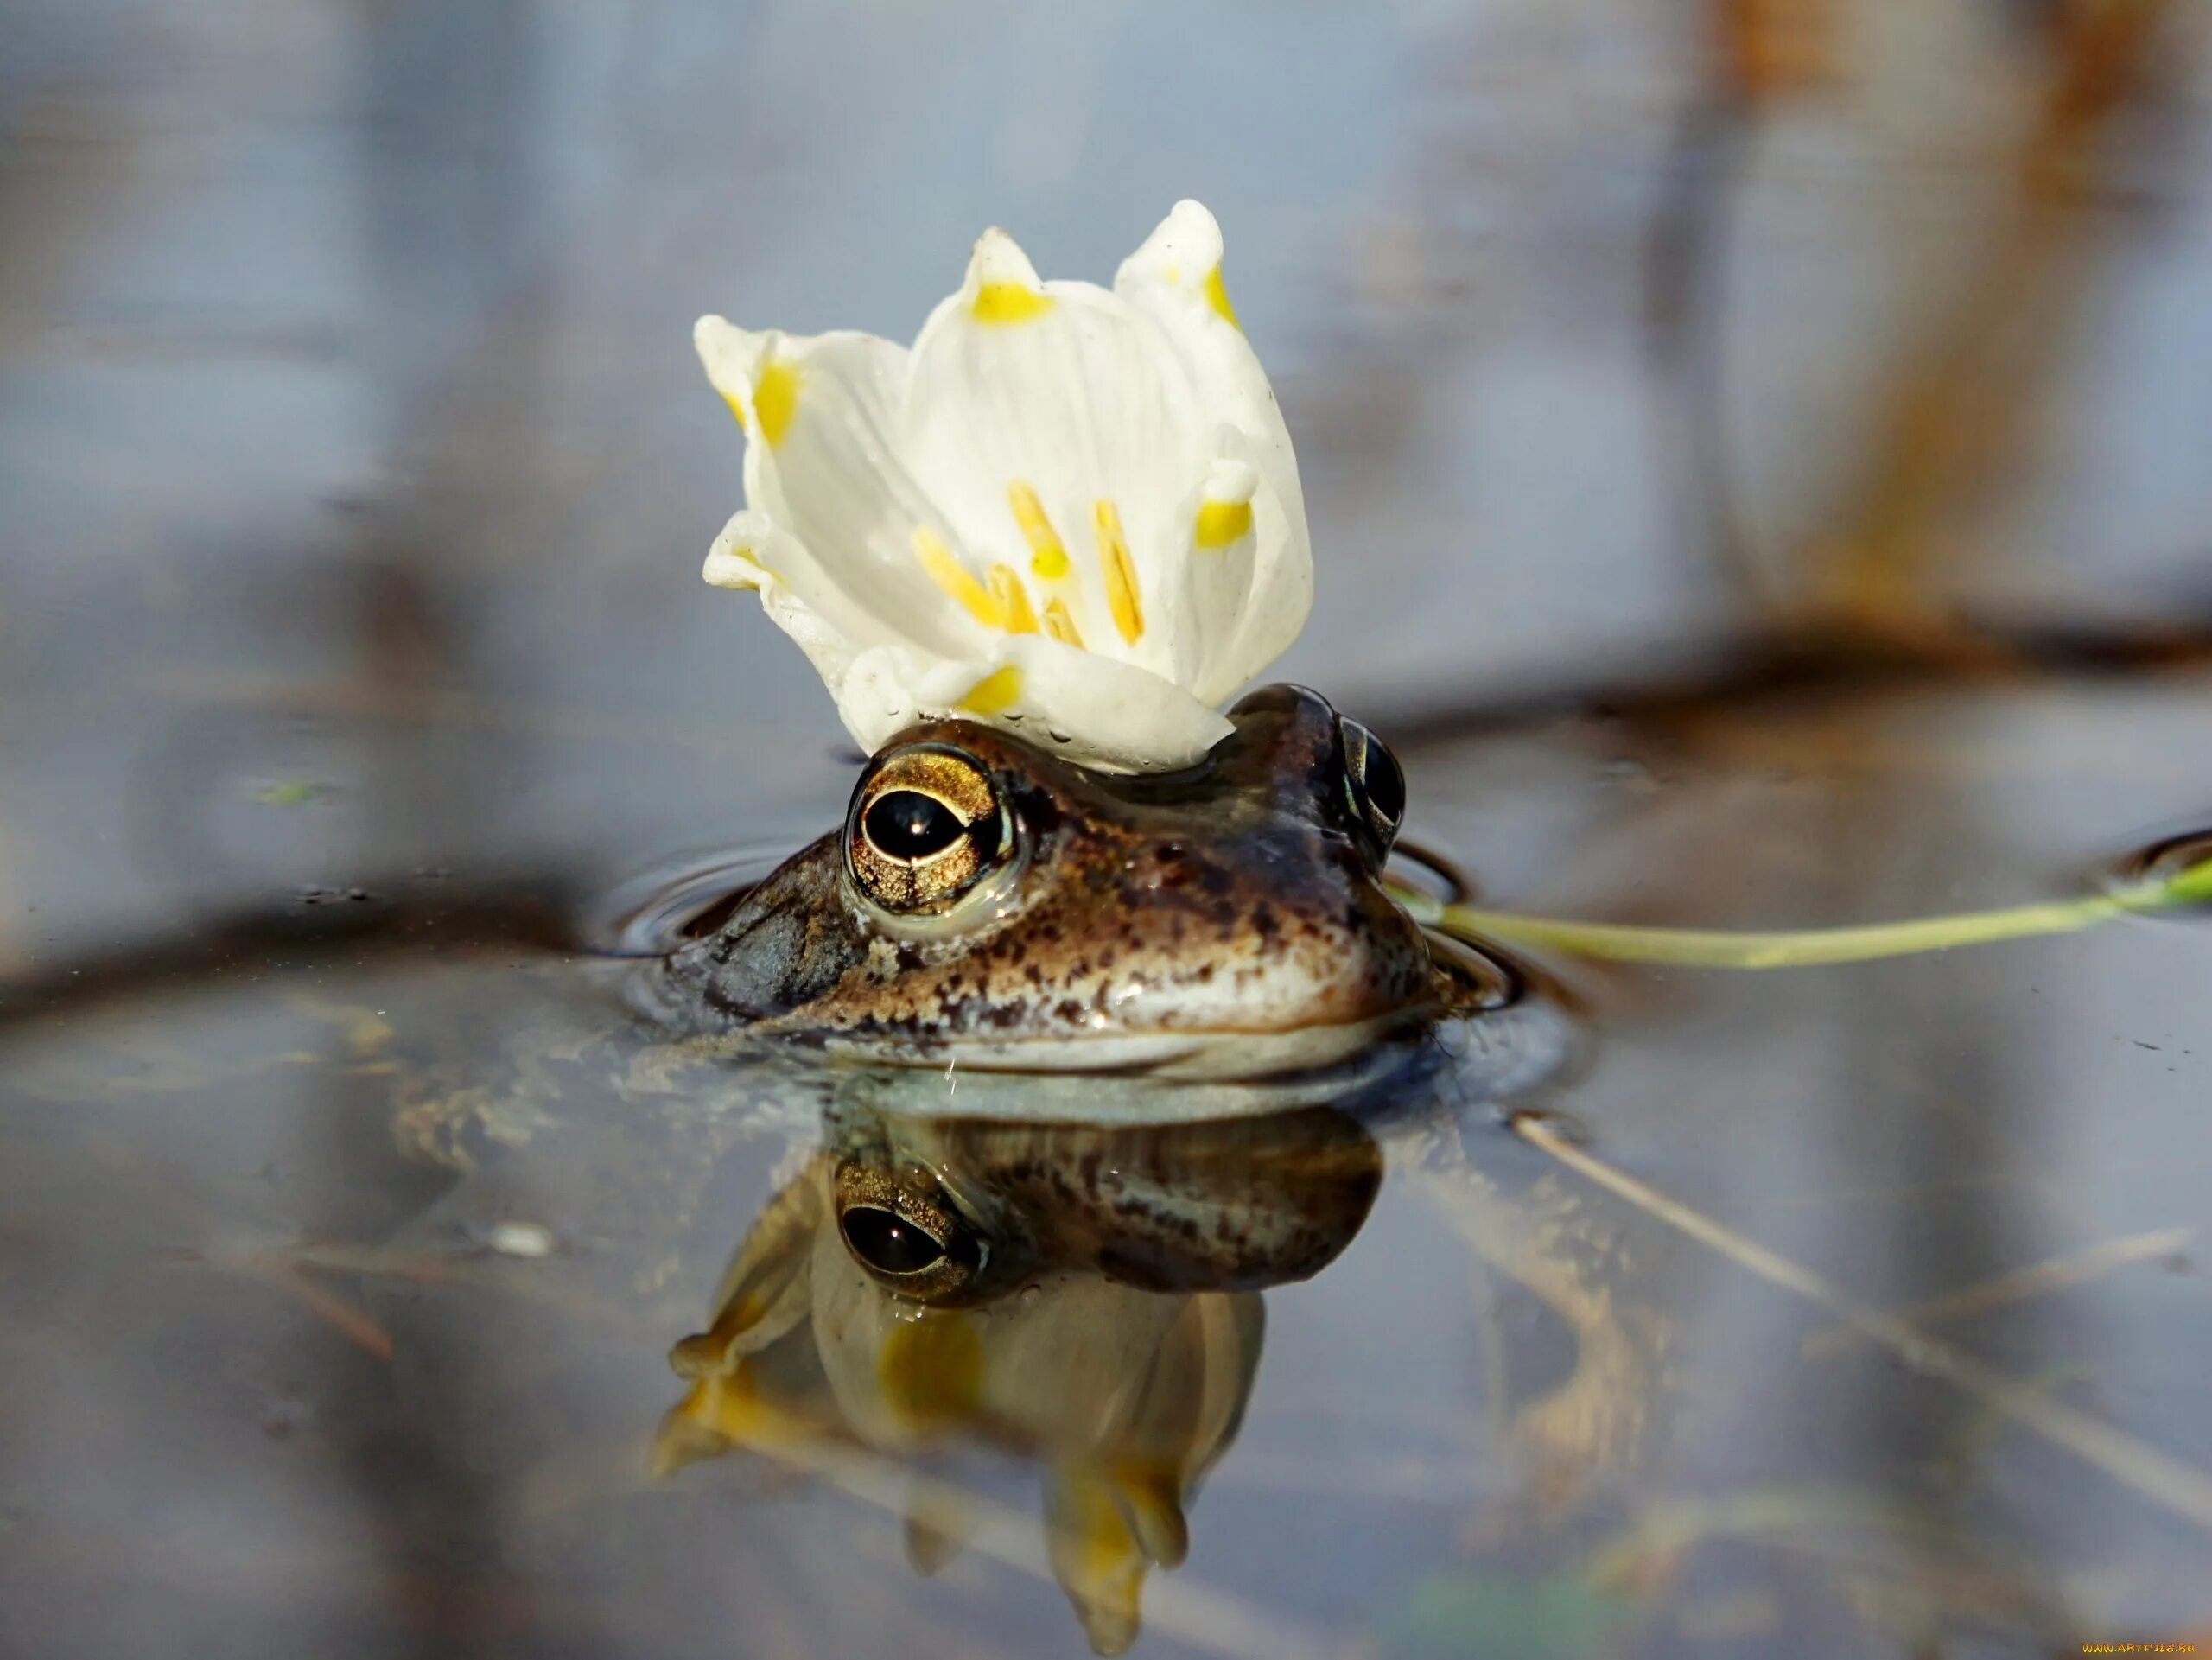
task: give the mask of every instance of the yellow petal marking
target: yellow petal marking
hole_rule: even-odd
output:
[[[772,448],[780,444],[794,418],[800,387],[800,371],[796,364],[771,359],[762,365],[753,391],[753,406],[759,417],[761,435]]]
[[[959,706],[972,712],[987,717],[1001,714],[1014,705],[1020,697],[1023,688],[1022,674],[1016,665],[1006,665],[976,683],[958,701]]]
[[[1010,565],[997,563],[992,566],[988,574],[989,592],[1007,619],[1005,627],[1011,633],[1033,633],[1039,631],[1039,623],[1019,576]]]
[[[1065,601],[1058,597],[1048,601],[1043,614],[1043,631],[1052,638],[1077,649],[1084,649],[1084,641]]]
[[[1204,292],[1207,302],[1215,312],[1241,333],[1242,326],[1226,290],[1220,265],[1217,264],[1209,273],[1204,283]]]
[[[1095,529],[1110,609],[1116,626],[1126,643],[1133,645],[1143,635],[1144,621],[1136,576],[1117,511],[1112,501],[1101,499],[1095,503]]]
[[[955,557],[944,541],[927,527],[917,526],[912,533],[912,545],[921,565],[932,580],[985,626],[1002,630],[1007,626],[1007,618],[995,598]]]
[[[1007,325],[1027,321],[1050,312],[1056,304],[1052,296],[1015,282],[985,282],[980,285],[970,307],[972,315],[980,322],[988,325]]]
[[[1065,547],[1045,512],[1040,499],[1032,486],[1018,479],[1008,484],[1007,492],[1011,512],[1033,551],[1032,568],[1037,576],[1046,582],[1065,580],[1071,567]]]
[[[1227,548],[1251,531],[1253,522],[1253,511],[1249,501],[1233,501],[1203,500],[1196,521],[1194,539],[1198,548],[1212,550]]]
[[[734,394],[723,393],[723,399],[735,418],[741,429],[750,430],[750,424],[743,399]]]

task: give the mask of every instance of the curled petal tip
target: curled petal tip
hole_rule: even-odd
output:
[[[694,327],[694,343],[701,356],[710,360],[717,355],[751,355],[759,350],[766,336],[738,328],[719,315],[709,314],[699,318]]]
[[[1007,284],[1031,290],[1039,289],[1042,283],[1032,262],[1014,239],[1001,228],[995,226],[986,231],[975,243],[969,274],[970,284],[978,288],[996,284]]]
[[[1261,480],[1257,469],[1246,461],[1228,457],[1221,457],[1214,460],[1210,466],[1204,490],[1205,499],[1225,503],[1249,503],[1255,493]]]
[[[717,315],[700,317],[694,328],[694,346],[712,385],[728,399],[741,400],[749,394],[750,385],[769,343],[769,336],[741,329]]]
[[[773,524],[764,516],[748,510],[734,515],[715,541],[706,557],[702,573],[704,581],[712,585],[735,589],[761,589],[779,580],[766,562],[766,550],[772,546],[779,534]]]
[[[1217,258],[1223,245],[1223,237],[1217,219],[1209,208],[1195,199],[1185,198],[1176,202],[1163,223],[1163,227],[1194,239],[1201,245],[1209,245]]]
[[[762,587],[769,578],[747,551],[716,545],[706,557],[702,573],[703,580],[710,585],[740,590]]]
[[[1202,284],[1217,269],[1224,253],[1219,226],[1210,211],[1196,200],[1186,199],[1178,202],[1124,264],[1122,275],[1175,286]]]
[[[1040,279],[1027,255],[1007,232],[995,226],[976,241],[963,293],[969,311],[976,321],[987,325],[1019,324],[1046,315],[1054,308],[1055,300],[1044,291]]]

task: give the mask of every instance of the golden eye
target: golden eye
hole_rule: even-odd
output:
[[[925,1302],[957,1299],[973,1289],[989,1255],[986,1242],[953,1206],[947,1193],[923,1170],[887,1171],[858,1158],[842,1161],[834,1173],[833,1184],[839,1231],[849,1253],[877,1282],[904,1296]]]
[[[970,757],[945,747],[924,744],[886,756],[861,779],[849,813],[846,843],[848,866],[855,883],[869,900],[888,910],[911,915],[945,909],[1012,853],[1007,812],[988,773]]]

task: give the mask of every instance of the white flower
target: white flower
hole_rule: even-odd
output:
[[[1171,768],[1194,762],[1231,728],[1216,709],[1292,643],[1311,608],[1311,553],[1292,445],[1263,371],[1237,325],[1221,282],[1221,232],[1206,208],[1185,200],[1120,269],[1112,293],[1083,282],[1042,283],[1012,238],[995,228],[978,239],[963,287],[931,315],[912,350],[865,334],[750,333],[709,315],[695,334],[709,376],[747,429],[746,503],[707,556],[709,582],[760,590],[766,611],[804,651],[828,685],[851,735],[869,752],[917,720],[949,715],[988,720],[1087,765],[1119,771]]]

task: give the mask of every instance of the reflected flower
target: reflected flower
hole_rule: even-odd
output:
[[[871,334],[750,333],[713,315],[699,321],[696,340],[709,377],[747,430],[746,501],[707,556],[708,582],[760,592],[767,614],[808,653],[855,739],[869,752],[917,721],[954,715],[991,722],[1095,767],[1135,772],[1192,765],[1231,729],[1217,708],[1278,657],[1301,629],[1312,601],[1311,550],[1291,442],[1262,368],[1238,327],[1221,279],[1222,236],[1210,212],[1185,200],[1121,267],[1111,292],[1083,282],[1043,282],[1012,238],[995,228],[980,238],[961,289],[935,309],[911,351]]]

